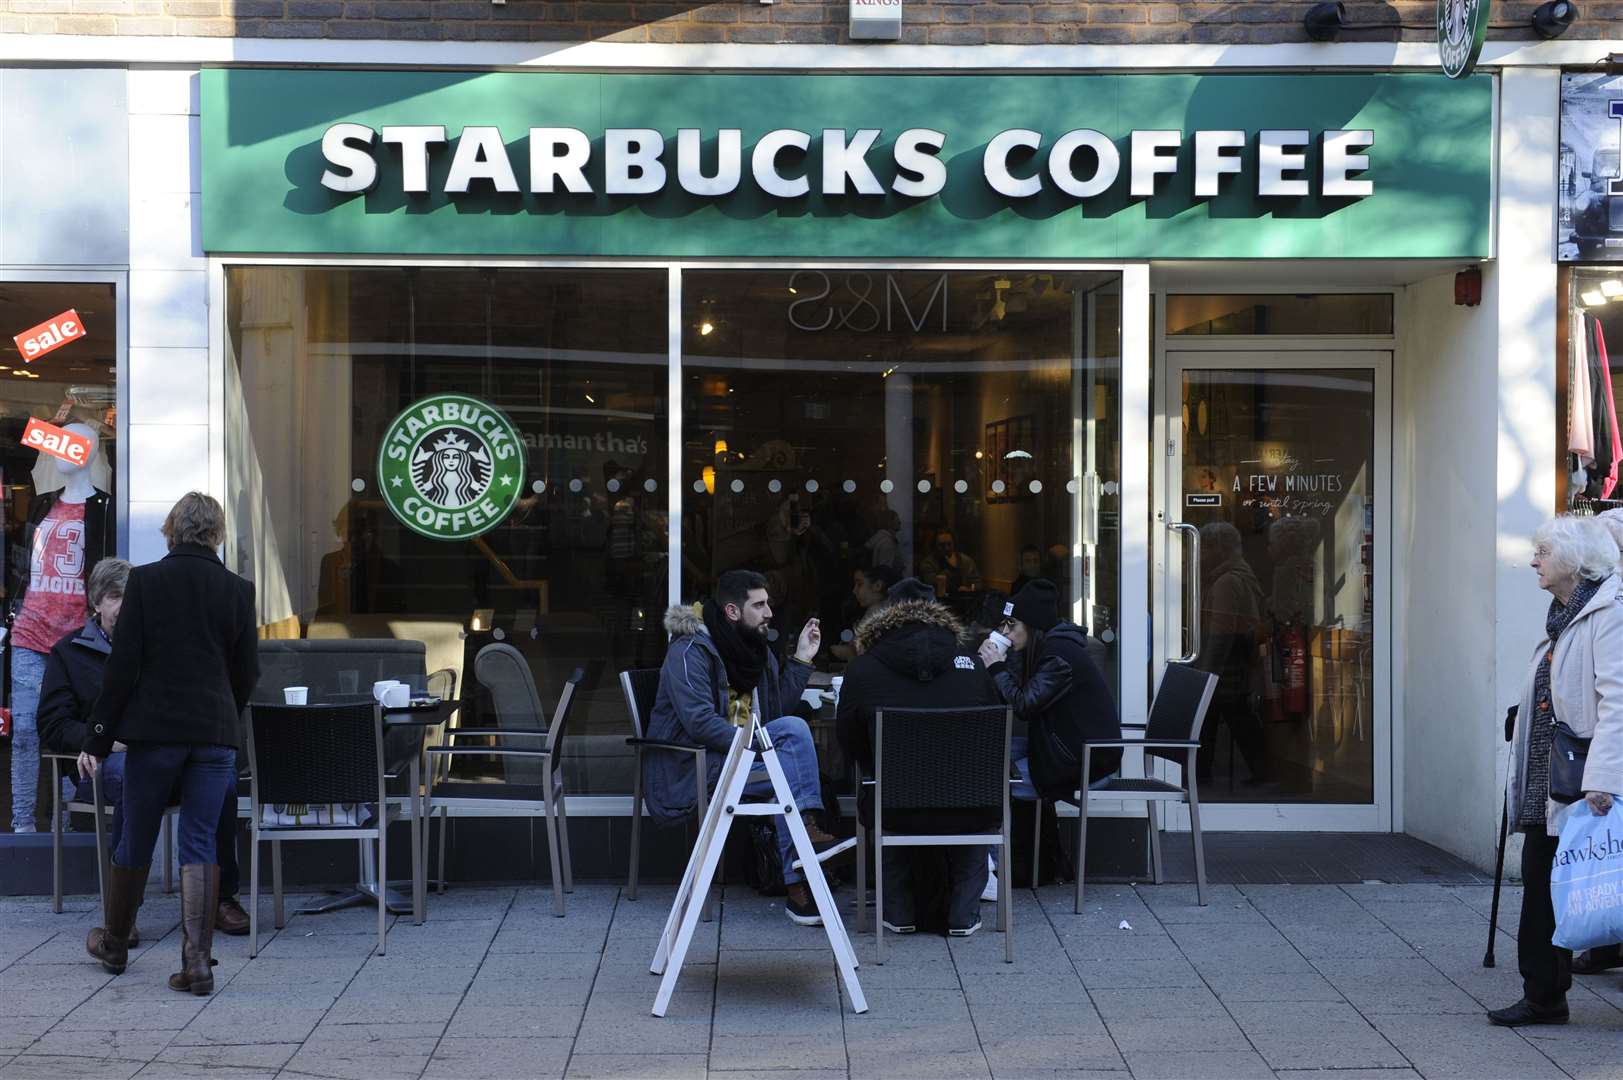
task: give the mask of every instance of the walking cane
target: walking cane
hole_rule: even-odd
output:
[[[1499,836],[1487,947],[1482,963],[1485,968],[1495,968],[1495,947],[1506,843],[1508,830],[1508,805],[1502,807],[1501,826]]]
[[[1496,861],[1496,866],[1487,945],[1483,961],[1484,968],[1495,968],[1495,947],[1502,882],[1505,850],[1508,832],[1508,798],[1502,798],[1502,814]],[[1505,741],[1510,742],[1513,736],[1515,719],[1520,706],[1512,705],[1507,711],[1505,722]]]

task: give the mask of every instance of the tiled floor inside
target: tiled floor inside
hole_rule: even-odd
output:
[[[1487,1026],[1482,1011],[1518,997],[1513,934],[1519,890],[1506,889],[1495,970],[1482,968],[1491,887],[1471,884],[1214,885],[1203,909],[1188,885],[1091,887],[1082,917],[1061,887],[1015,894],[1016,963],[1006,964],[988,904],[986,928],[970,939],[891,938],[886,964],[875,964],[872,933],[856,936],[869,1013],[849,1012],[822,932],[791,925],[777,902],[735,887],[700,933],[667,1018],[649,1015],[657,981],[647,970],[671,890],[647,888],[635,903],[612,885],[580,885],[559,920],[545,888],[462,888],[431,898],[425,925],[393,921],[386,956],[376,955],[375,911],[293,916],[250,962],[245,938],[219,938],[216,993],[207,999],[173,993],[163,983],[178,959],[177,901],[156,888],[139,921],[145,942],[122,977],[109,977],[83,953],[83,937],[97,916],[88,897],[53,915],[48,899],[0,899],[0,1078],[149,1077],[515,1078],[524,1077],[969,1077],[1112,1078],[1322,1077],[1623,1078],[1623,975],[1579,979],[1569,1027],[1508,1030]]]

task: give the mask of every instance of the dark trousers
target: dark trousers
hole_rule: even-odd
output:
[[[1538,1006],[1555,1006],[1563,1003],[1572,981],[1572,951],[1554,946],[1551,941],[1556,925],[1550,886],[1553,859],[1559,847],[1559,837],[1548,836],[1543,827],[1525,831],[1521,865],[1524,890],[1518,932],[1518,958],[1526,999]]]
[[[926,859],[945,860],[947,921],[949,928],[967,928],[978,920],[980,896],[988,881],[988,858],[991,848],[982,846],[953,846],[931,847],[898,846],[885,848],[881,862],[884,887],[884,920],[896,926],[915,925],[918,904],[921,900],[927,904],[932,898],[916,896],[914,881],[918,864]]]
[[[218,862],[223,808],[227,791],[235,788],[235,749],[228,746],[176,744],[131,744],[125,761],[123,830],[113,861],[122,867],[148,866],[172,792],[178,794],[180,809],[176,831],[180,865],[211,864]],[[235,836],[235,809],[233,797],[231,838]]]

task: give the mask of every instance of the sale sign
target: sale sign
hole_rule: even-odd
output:
[[[55,457],[71,465],[84,466],[90,462],[93,446],[92,441],[73,432],[55,426],[37,418],[31,418],[23,434],[22,445]]]
[[[75,309],[70,309],[47,321],[13,336],[14,343],[25,362],[31,362],[85,335],[85,329]]]

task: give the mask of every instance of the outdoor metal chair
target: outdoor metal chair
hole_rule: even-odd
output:
[[[93,798],[91,803],[76,799],[62,800],[61,785],[65,770],[72,776],[77,776],[77,755],[43,751],[41,756],[51,763],[52,815],[52,856],[53,912],[60,914],[63,910],[64,878],[64,852],[61,810],[93,815],[96,843],[98,894],[105,903],[107,870],[112,855],[107,834],[107,824],[115,808],[104,799],[101,774],[97,771],[92,781]],[[163,855],[164,893],[174,892],[173,821],[180,808],[176,805],[165,810],[161,828],[161,840]]]
[[[627,900],[636,900],[640,870],[640,841],[643,812],[643,768],[645,755],[650,752],[667,752],[693,755],[695,764],[697,819],[702,822],[707,811],[707,750],[703,746],[680,742],[649,739],[646,734],[659,683],[660,669],[634,669],[620,672],[620,680],[634,734],[626,743],[633,749],[634,767],[633,794]],[[711,918],[711,905],[708,896],[703,916],[706,922]]]
[[[498,643],[485,646],[474,659],[478,682],[490,692],[499,727],[446,729],[442,745],[428,749],[431,763],[461,755],[498,757],[507,765],[506,781],[439,780],[429,787],[426,817],[431,822],[436,809],[440,812],[440,891],[445,889],[444,862],[448,817],[544,818],[551,867],[556,916],[565,916],[565,893],[573,891],[566,799],[562,761],[572,704],[586,672],[577,667],[563,684],[550,724],[543,726],[545,713],[527,661],[512,645]],[[474,739],[494,741],[480,745],[468,745]]]
[[[1013,711],[1004,705],[961,709],[877,709],[874,734],[873,841],[876,854],[876,959],[884,964],[883,883],[883,854],[886,846],[998,846],[1001,866],[1009,866],[1010,844],[1009,777],[1009,747]],[[990,810],[1001,815],[997,830],[952,834],[886,833],[884,823],[886,814]],[[998,926],[1005,936],[1005,961],[1013,963],[1010,887],[1007,875],[999,875]]]
[[[1146,807],[1152,876],[1157,885],[1163,880],[1160,834],[1163,822],[1157,807],[1164,803],[1187,803],[1189,808],[1199,904],[1206,905],[1205,867],[1195,765],[1201,729],[1218,682],[1217,675],[1182,664],[1168,664],[1156,692],[1146,725],[1122,725],[1128,729],[1144,730],[1142,739],[1086,740],[1083,745],[1082,776],[1087,776],[1093,751],[1104,748],[1143,749],[1147,761],[1154,757],[1181,768],[1180,782],[1151,777],[1112,777],[1075,795],[1078,811],[1074,913],[1082,912],[1088,807],[1092,800],[1143,801]]]
[[[375,704],[320,705],[257,704],[249,706],[247,743],[250,802],[250,957],[257,956],[258,904],[261,841],[271,841],[274,923],[278,929],[284,926],[281,851],[283,842],[350,839],[375,842],[379,891],[387,889],[387,825],[401,815],[386,795],[383,722],[380,707]],[[292,825],[264,823],[266,807],[291,805],[308,806],[358,804],[357,818],[353,823]],[[386,900],[378,898],[378,955],[385,955],[388,910]],[[361,819],[368,804],[375,808],[370,823]],[[414,852],[414,881],[418,875],[420,850]]]

